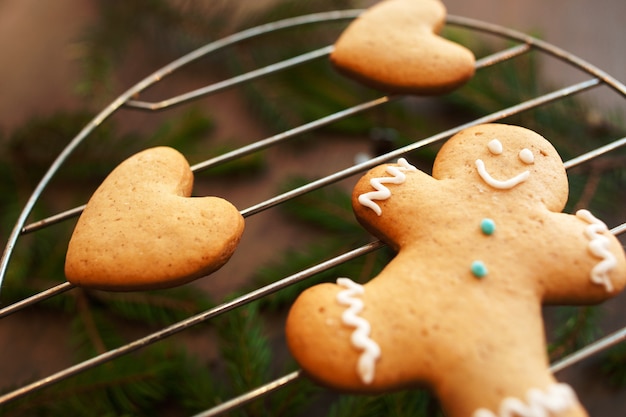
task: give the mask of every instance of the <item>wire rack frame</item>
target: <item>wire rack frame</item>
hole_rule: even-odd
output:
[[[92,119],[69,143],[49,167],[23,208],[8,239],[0,263],[0,288],[5,277],[15,247],[20,237],[80,215],[85,206],[78,207],[26,224],[33,208],[53,177],[79,145],[110,116],[123,107],[155,112],[195,100],[328,55],[333,50],[331,45],[179,95],[156,102],[148,102],[137,99],[140,93],[181,68],[203,57],[246,40],[293,27],[354,19],[363,11],[358,9],[318,13],[286,19],[245,30],[210,43],[168,64],[137,83],[113,101]],[[489,34],[512,41],[514,45],[477,60],[476,65],[477,70],[507,61],[532,51],[536,51],[556,58],[588,75],[588,79],[536,97],[438,133],[364,162],[349,167],[241,210],[243,217],[249,217],[309,192],[329,185],[426,146],[446,139],[464,129],[478,124],[496,122],[504,118],[602,86],[607,86],[626,99],[626,86],[599,68],[556,46],[520,32],[494,24],[458,16],[447,16],[447,24]],[[97,366],[152,344],[313,276],[318,273],[381,248],[385,245],[379,241],[374,241],[291,275],[176,323],[132,342],[98,355],[0,396],[0,404],[7,403]],[[375,99],[362,103],[194,165],[191,171],[198,172],[281,143],[334,122],[403,98],[399,96],[385,95]],[[267,395],[303,377],[301,371],[295,371],[207,410],[195,417],[220,415]],[[560,371],[626,340],[626,327],[607,335],[551,365],[552,372]],[[5,318],[27,307],[73,289],[73,284],[65,282],[0,309],[0,318]],[[620,148],[626,145],[626,137],[620,137],[605,145],[566,161],[565,166],[568,170]],[[626,222],[611,229],[612,234],[619,235],[626,231]]]

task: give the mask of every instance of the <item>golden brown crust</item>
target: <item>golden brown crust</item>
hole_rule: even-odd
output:
[[[475,69],[475,58],[471,51],[438,35],[445,22],[446,10],[440,0],[385,0],[370,8],[352,22],[341,35],[335,44],[330,57],[331,61],[340,72],[365,84],[389,93],[402,93],[424,95],[442,94],[457,88],[466,82],[473,76]]]
[[[92,196],[78,221],[68,247],[65,269],[67,279],[75,285],[99,289],[122,291],[161,288],[179,285],[208,274],[221,267],[230,257],[236,248],[243,232],[244,222],[238,210],[227,201],[216,197],[190,197],[193,184],[193,175],[185,158],[176,150],[166,147],[157,147],[140,152],[123,162],[109,175]]]
[[[381,165],[372,169],[359,180],[353,191],[353,207],[357,218],[362,225],[399,252],[377,277],[363,285],[363,293],[355,297],[364,304],[359,316],[371,325],[370,337],[381,348],[371,383],[359,377],[357,362],[364,351],[350,341],[356,327],[341,320],[348,307],[339,302],[338,295],[344,288],[336,283],[308,288],[295,302],[287,320],[287,339],[294,356],[311,378],[342,391],[380,392],[418,385],[428,387],[438,396],[449,417],[466,417],[483,407],[496,413],[505,397],[526,401],[529,390],[547,391],[559,386],[549,371],[540,305],[547,303],[587,304],[600,302],[617,294],[626,284],[626,259],[619,241],[607,231],[600,232],[616,262],[609,270],[611,289],[593,280],[591,272],[602,260],[590,251],[589,221],[575,215],[560,213],[567,201],[567,178],[561,160],[551,144],[534,132],[515,126],[489,124],[467,129],[450,139],[438,153],[432,177],[403,163]],[[379,207],[379,213],[362,197],[380,188],[373,179],[390,179],[399,168],[403,168],[404,180],[382,183],[390,190],[386,198],[371,199]],[[574,397],[565,409],[549,414],[558,417],[587,415]],[[482,160],[495,185],[478,173],[477,160]],[[487,267],[483,276],[471,269],[475,260]],[[502,150],[495,153],[490,150],[492,140],[498,140]]]

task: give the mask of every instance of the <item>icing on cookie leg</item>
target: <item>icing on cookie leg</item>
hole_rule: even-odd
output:
[[[530,389],[527,394],[527,402],[525,403],[519,399],[510,397],[503,399],[497,414],[487,409],[480,409],[473,413],[472,417],[547,417],[553,413],[560,413],[574,407],[578,404],[577,396],[573,390],[569,385],[562,383],[550,385],[545,392],[535,388]]]
[[[391,195],[391,191],[383,185],[384,183],[401,184],[406,180],[406,176],[403,172],[410,171],[417,171],[417,168],[407,162],[403,157],[398,160],[399,167],[394,166],[390,166],[385,170],[392,177],[375,178],[371,179],[371,185],[376,191],[365,193],[359,196],[359,202],[365,206],[373,210],[379,217],[382,213],[381,207],[372,200],[387,200]]]
[[[604,286],[607,292],[613,292],[613,285],[608,275],[611,270],[615,268],[616,264],[616,259],[609,249],[610,242],[608,238],[601,233],[608,233],[607,225],[587,210],[577,210],[576,216],[589,224],[585,230],[585,234],[589,241],[588,247],[591,253],[596,257],[602,259],[591,271],[591,278],[594,283]]]
[[[362,381],[367,384],[371,383],[374,377],[375,371],[375,363],[380,356],[380,348],[376,342],[369,337],[371,327],[368,321],[357,315],[362,311],[364,306],[363,301],[355,297],[364,293],[364,287],[347,278],[339,278],[336,283],[346,289],[337,294],[338,303],[349,307],[342,315],[342,320],[345,324],[356,328],[351,335],[351,343],[358,349],[363,351],[359,357],[357,370]]]

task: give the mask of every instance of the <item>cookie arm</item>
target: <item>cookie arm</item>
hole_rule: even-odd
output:
[[[429,197],[433,195],[437,182],[434,178],[411,165],[401,157],[397,164],[383,164],[372,169],[359,179],[353,190],[352,197],[352,204],[355,215],[360,224],[371,233],[397,249],[401,240],[408,236],[393,234],[394,230],[398,230],[396,217],[393,213],[406,213],[415,211],[415,200]]]
[[[580,210],[575,215],[560,213],[554,217],[555,224],[550,226],[557,227],[557,233],[561,236],[555,236],[554,243],[559,242],[554,253],[554,262],[561,266],[556,266],[559,270],[557,275],[563,275],[562,279],[556,277],[547,283],[544,301],[548,303],[563,303],[584,304],[601,302],[619,293],[626,285],[626,259],[622,245],[616,237],[611,234],[605,224],[586,210]],[[571,258],[564,258],[565,254],[570,254]]]

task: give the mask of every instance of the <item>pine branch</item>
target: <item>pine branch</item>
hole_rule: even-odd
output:
[[[323,282],[335,282],[338,277],[349,277],[358,282],[366,282],[377,275],[393,256],[393,252],[387,248],[382,249],[341,264],[325,271],[320,272],[300,282],[293,284],[259,300],[260,306],[264,311],[274,312],[286,308],[292,304],[300,293],[310,286]],[[325,238],[314,242],[303,248],[296,250],[284,250],[280,258],[259,268],[253,278],[251,288],[256,288],[264,286],[308,268],[354,248],[346,246],[339,238]]]
[[[439,407],[437,402],[430,394],[425,391],[419,390],[408,390],[395,393],[376,396],[358,395],[345,395],[332,405],[327,417],[342,417],[346,416],[357,417],[443,417],[443,414]]]
[[[575,307],[566,306],[556,308],[556,312],[557,320],[559,324],[554,331],[554,340],[548,345],[548,350],[551,360],[555,360],[573,352],[585,346],[594,341],[597,337],[599,332],[597,324],[601,311],[597,306],[593,306]]]
[[[95,307],[88,302],[87,296],[83,292],[84,295],[75,296],[78,314],[75,315],[71,324],[71,342],[76,360],[83,360],[94,356],[124,344],[125,340],[120,335],[119,330],[104,310]],[[81,289],[76,293],[81,294]]]
[[[626,388],[626,343],[621,343],[621,344],[609,350],[603,359],[602,368],[601,366],[602,371],[612,385],[616,388],[622,389]]]
[[[96,355],[101,354],[107,351],[107,349],[96,324],[93,312],[90,308],[85,292],[79,288],[75,293],[78,302],[76,303],[79,317],[89,341],[94,350]]]
[[[185,369],[184,376],[177,379],[172,397],[179,403],[182,408],[190,413],[196,414],[223,402],[233,396],[229,392],[229,388],[224,382],[223,374],[209,364],[202,363],[185,352],[181,352],[179,365],[181,369]]]
[[[108,415],[143,414],[158,415],[157,410],[172,392],[177,380],[186,376],[172,352],[160,346],[153,346],[142,351],[141,354],[122,357],[103,366],[97,367],[9,404],[0,409],[1,414],[8,417],[38,415],[54,416],[81,415]]]
[[[367,233],[356,221],[352,210],[350,194],[336,186],[328,186],[300,196],[285,203],[281,207],[287,214],[305,223],[334,234],[342,234],[342,237],[353,236],[355,241],[364,241]],[[279,192],[291,190],[308,183],[311,180],[301,177],[292,177],[281,186]]]
[[[310,405],[319,395],[324,390],[307,379],[302,379],[294,383],[280,389],[267,399],[267,410],[272,410],[272,415],[276,417],[290,417],[302,415]]]
[[[267,338],[264,333],[256,302],[239,308],[219,318],[216,324],[218,333],[221,356],[226,368],[230,395],[234,396],[255,388],[269,381],[272,358],[272,352]],[[255,402],[245,407],[245,415],[259,416],[263,415],[265,408],[262,403]]]
[[[209,309],[213,304],[204,293],[187,287],[179,287],[167,290],[120,293],[113,293],[101,291],[89,291],[90,295],[99,305],[110,313],[123,319],[158,326],[166,326],[186,318],[198,312]]]

